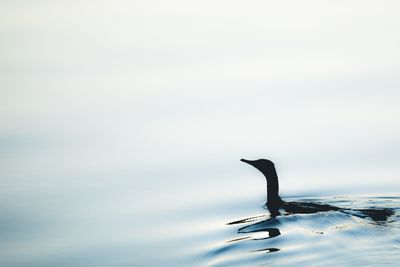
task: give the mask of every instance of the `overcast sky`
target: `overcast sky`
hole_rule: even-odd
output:
[[[311,188],[328,183],[333,189],[341,184],[366,187],[382,183],[384,187],[399,188],[400,140],[400,22],[399,1],[122,1],[19,1],[1,1],[0,18],[0,149],[3,191],[13,192],[23,184],[36,184],[34,177],[57,183],[72,181],[62,176],[84,177],[102,174],[132,175],[138,188],[150,186],[149,179],[166,189],[165,179],[200,179],[205,183],[236,176],[255,175],[237,161],[242,157],[254,158],[267,157],[276,162],[288,192],[299,181]]]

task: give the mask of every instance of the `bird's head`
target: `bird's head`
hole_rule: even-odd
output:
[[[267,182],[268,198],[276,198],[278,197],[279,185],[278,178],[274,164],[272,161],[266,159],[252,160],[241,159],[241,161],[246,163],[254,167],[260,171],[265,177]]]
[[[246,163],[254,167],[263,173],[266,174],[270,173],[271,171],[275,171],[274,163],[272,161],[265,159],[251,160],[241,159],[241,161]]]

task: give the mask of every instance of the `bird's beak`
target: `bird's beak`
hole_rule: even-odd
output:
[[[244,162],[253,166],[254,166],[253,163],[254,161],[243,159],[239,160],[243,162]]]

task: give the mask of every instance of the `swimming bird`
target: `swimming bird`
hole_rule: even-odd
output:
[[[304,213],[302,214],[330,211],[354,211],[363,213],[359,217],[369,217],[376,221],[384,221],[395,212],[390,209],[367,209],[357,210],[340,208],[332,205],[309,202],[289,202],[283,201],[279,195],[279,185],[278,178],[274,163],[271,161],[266,159],[252,160],[241,159],[241,161],[246,163],[256,168],[265,176],[267,183],[267,200],[266,205],[272,216],[273,217],[280,215],[280,209],[283,209],[287,213],[291,214],[296,213]]]

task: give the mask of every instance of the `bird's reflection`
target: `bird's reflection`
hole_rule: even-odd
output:
[[[249,233],[264,232],[268,232],[270,238],[273,237],[280,235],[279,229],[275,227],[271,227],[273,226],[277,226],[280,222],[275,218],[270,218],[253,224],[247,225],[238,229],[238,233]]]

